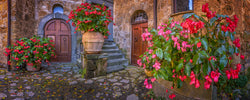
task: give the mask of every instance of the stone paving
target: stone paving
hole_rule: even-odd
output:
[[[42,71],[36,72],[18,71],[8,72],[4,69],[0,69],[0,99],[7,100],[51,100],[133,100],[150,99],[146,97],[148,90],[143,86],[143,82],[146,77],[143,71],[134,66],[129,66],[124,70],[106,75],[107,76],[102,76],[90,79],[85,79],[81,77],[83,76],[79,73],[80,68],[73,64],[62,64],[56,63],[58,64],[53,64],[49,66],[44,65],[41,70]]]

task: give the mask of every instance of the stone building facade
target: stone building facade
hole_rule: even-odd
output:
[[[7,37],[8,27],[7,29],[8,23],[8,17],[7,19],[8,14],[7,10],[8,8],[7,4],[7,0],[2,0],[0,3],[0,53],[1,51],[0,58],[1,59],[0,63],[6,63],[7,59],[7,57],[3,54],[1,54],[5,51],[4,49],[7,45]]]
[[[13,43],[18,39],[24,37],[30,37],[34,35],[44,36],[44,28],[46,24],[50,21],[54,19],[59,19],[65,21],[67,21],[71,10],[73,10],[83,2],[88,1],[86,2],[91,2],[97,4],[102,4],[104,3],[108,8],[112,10],[113,8],[113,1],[111,0],[11,0],[11,43]],[[0,60],[1,58],[0,64],[6,66],[7,62],[7,57],[3,54],[7,45],[8,22],[8,5],[7,0],[0,0]],[[80,57],[81,48],[80,50],[80,43],[76,41],[81,38],[81,36],[80,32],[73,33],[75,32],[75,27],[72,26],[72,22],[69,22],[70,30],[72,39],[72,51],[71,62],[76,62],[76,59]],[[53,10],[55,6],[61,6],[63,9],[63,13],[53,13]],[[112,29],[113,25],[111,23],[108,28]],[[109,39],[112,40],[111,37],[110,35]]]
[[[237,35],[236,36],[241,38],[242,42],[241,44],[244,45],[241,49],[246,53],[247,60],[244,62],[250,62],[249,53],[250,50],[249,45],[250,37],[249,39],[250,33],[250,24],[249,12],[250,6],[250,1],[248,0],[192,0],[193,7],[192,10],[175,13],[174,12],[174,6],[173,2],[174,0],[157,0],[157,25],[159,25],[165,22],[169,19],[168,18],[172,17],[177,21],[182,21],[182,16],[186,13],[195,13],[199,15],[205,14],[202,11],[202,5],[209,2],[210,10],[215,11],[220,14],[226,14],[230,16],[231,17],[236,14],[238,16],[239,20],[238,26],[236,30],[237,31]],[[153,18],[153,1],[155,0],[114,0],[114,23],[116,24],[114,27],[114,40],[119,46],[126,55],[126,59],[127,58],[131,61],[132,48],[130,47],[133,45],[132,36],[132,25],[131,20],[133,15],[136,11],[141,10],[145,11],[148,17],[147,21],[148,25],[148,27],[152,27],[153,28],[154,19]],[[250,66],[250,63],[248,63],[247,66]],[[175,0],[177,1],[182,1],[180,0]]]

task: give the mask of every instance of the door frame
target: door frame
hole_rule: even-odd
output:
[[[66,21],[69,19],[68,16],[60,13],[53,13],[51,14],[50,14],[46,16],[41,19],[38,27],[37,35],[41,37],[44,37],[45,33],[44,35],[44,29],[46,24],[51,20],[56,19],[60,19]],[[76,51],[80,48],[77,48],[77,36],[80,36],[81,34],[80,32],[76,32],[74,27],[72,25],[72,21],[69,21],[68,24],[70,26],[71,40],[71,61],[72,63],[76,63],[77,61],[77,55],[78,55]],[[75,32],[77,33],[74,33]]]
[[[72,36],[70,32],[70,27],[68,23],[65,22],[67,21],[60,19],[52,19],[46,23],[44,29],[45,31],[45,28],[48,28],[48,25],[56,21],[57,22],[64,23],[68,29],[66,33],[68,34],[66,35],[70,37],[70,38],[68,38],[70,43],[69,46],[68,51],[69,49],[70,53],[69,51],[70,55],[66,54],[68,55],[67,58],[70,57],[70,60],[68,61],[51,61],[54,62],[71,62],[72,61],[71,57],[72,53],[72,46],[71,48],[72,42],[71,44],[72,40],[70,39],[72,39],[71,36]],[[59,34],[59,35],[53,32],[53,34],[49,33],[45,34],[44,33],[44,37],[47,37],[45,35],[49,35],[49,34],[56,36],[55,38],[55,42],[56,44],[54,45],[58,45],[57,42],[58,44],[58,40],[56,39],[62,39],[61,38],[61,36],[65,36],[66,34]],[[58,47],[56,49],[60,51],[61,51],[60,47],[62,46],[61,43],[61,41],[59,40],[60,42],[59,41],[59,47],[55,46]],[[57,58],[54,59],[59,60]],[[54,26],[57,27],[59,26]],[[57,32],[59,31],[54,31]],[[57,50],[56,53],[58,52]],[[60,37],[57,37],[58,36]]]

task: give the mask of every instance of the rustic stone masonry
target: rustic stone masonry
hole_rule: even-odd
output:
[[[8,27],[8,23],[7,25],[8,21],[8,17],[7,19],[8,14],[7,9],[8,9],[7,4],[7,0],[1,0],[0,3],[0,53],[1,51],[0,56],[0,63],[6,63],[7,57],[2,53],[6,50],[4,49],[7,45],[7,39]]]
[[[86,77],[87,79],[95,77],[100,76],[106,75],[107,69],[107,65],[108,55],[104,53],[100,54],[85,54],[81,56],[83,56],[82,67],[82,68],[86,68]]]

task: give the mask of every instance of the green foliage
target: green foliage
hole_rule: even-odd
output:
[[[48,63],[51,59],[51,58],[55,56],[55,51],[54,42],[49,38],[43,38],[34,35],[33,37],[29,38],[21,38],[14,43],[8,47],[7,47],[10,51],[10,53],[9,53],[11,57],[10,61],[15,62],[16,62],[16,65],[19,66],[25,63],[27,63],[35,66],[36,68],[36,64],[40,63],[43,61],[44,61]]]

